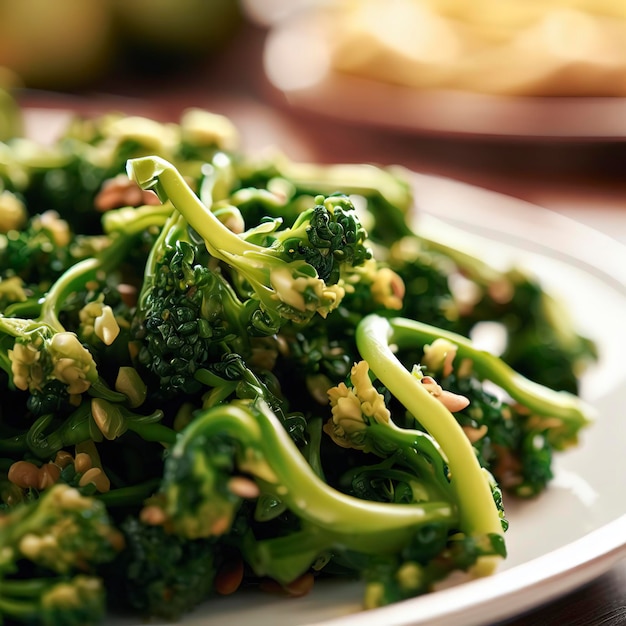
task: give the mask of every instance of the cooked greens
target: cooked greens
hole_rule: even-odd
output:
[[[596,357],[593,343],[559,318],[539,281],[515,268],[500,272],[472,256],[421,236],[412,226],[413,192],[404,169],[361,164],[319,165],[292,162],[282,154],[246,155],[240,150],[235,127],[224,117],[194,108],[174,124],[114,113],[91,119],[75,118],[52,146],[13,136],[0,145],[0,532],[0,623],[97,624],[104,618],[109,596],[140,616],[174,618],[214,595],[276,586],[296,596],[319,578],[363,580],[365,609],[426,593],[455,570],[488,576],[506,556],[505,499],[540,495],[552,477],[552,454],[574,444],[592,413],[576,395],[579,376]],[[499,357],[476,349],[470,338],[476,323],[499,322],[507,334],[507,346]],[[472,300],[461,299],[453,284],[460,279],[471,286]]]

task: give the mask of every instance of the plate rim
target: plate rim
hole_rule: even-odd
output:
[[[563,546],[489,577],[466,582],[460,585],[376,609],[336,619],[308,623],[307,626],[377,626],[381,623],[391,626],[445,626],[455,623],[454,619],[462,616],[464,626],[481,626],[499,619],[519,617],[549,601],[553,601],[592,580],[626,557],[626,542],[616,538],[626,536],[626,513],[610,522]],[[486,602],[491,605],[487,622],[484,610]],[[416,619],[406,617],[413,607]],[[443,605],[453,605],[453,609],[440,610]]]

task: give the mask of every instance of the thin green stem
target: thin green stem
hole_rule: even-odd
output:
[[[435,502],[411,505],[398,505],[365,501],[342,493],[332,488],[317,476],[293,442],[279,420],[264,402],[258,400],[254,405],[242,403],[222,405],[199,413],[184,432],[170,454],[174,460],[184,455],[187,447],[195,440],[205,441],[212,436],[232,438],[240,444],[242,452],[238,468],[254,475],[264,492],[273,493],[301,519],[342,537],[345,544],[350,545],[356,540],[360,545],[365,535],[382,550],[394,551],[402,548],[410,539],[416,527],[435,520],[453,527],[457,520],[455,508],[447,502]]]
[[[146,441],[161,443],[165,445],[172,445],[176,443],[178,435],[175,431],[168,427],[161,424],[153,423],[139,423],[128,420],[127,422],[128,430],[134,432]]]
[[[98,494],[94,497],[103,502],[108,507],[120,507],[140,505],[150,496],[156,492],[160,484],[160,479],[152,479],[135,485],[113,489],[105,493]]]
[[[530,380],[514,370],[501,359],[486,351],[475,348],[470,339],[449,331],[445,331],[418,321],[402,318],[394,318],[391,322],[392,326],[393,342],[408,348],[419,347],[431,343],[438,338],[446,339],[457,347],[457,355],[459,359],[467,358],[472,361],[475,372],[479,378],[488,380],[500,387],[514,399],[537,414],[560,419],[582,425],[589,423],[593,417],[593,409],[587,405],[578,397],[568,392],[554,390]]]
[[[258,247],[248,243],[224,226],[212,212],[209,206],[205,205],[192,190],[177,169],[170,163],[160,157],[152,156],[130,159],[127,164],[127,170],[129,177],[137,182],[142,188],[154,190],[162,202],[169,200],[203,239],[210,254],[222,260],[222,250],[227,250],[232,254],[242,254]]]
[[[455,418],[445,406],[430,394],[417,378],[408,371],[393,353],[391,345],[402,345],[408,341],[407,333],[398,332],[398,328],[405,330],[397,319],[389,320],[372,314],[364,318],[357,328],[356,337],[357,345],[362,358],[367,361],[372,372],[438,442],[446,456],[456,497],[460,507],[461,529],[469,535],[503,534],[500,517],[488,482],[469,440]]]
[[[11,617],[24,621],[31,619],[36,615],[37,607],[33,605],[22,602],[0,595],[0,615]],[[6,593],[4,589],[5,582],[3,579],[2,584],[2,592]]]
[[[39,319],[50,325],[56,331],[61,332],[65,330],[58,318],[59,313],[67,298],[72,293],[83,288],[86,282],[103,277],[118,265],[125,256],[127,251],[134,243],[136,236],[155,224],[162,225],[165,219],[162,214],[146,215],[142,213],[136,220],[129,220],[123,233],[119,232],[111,235],[111,243],[99,256],[87,258],[77,263],[64,272],[48,291],[43,302]]]

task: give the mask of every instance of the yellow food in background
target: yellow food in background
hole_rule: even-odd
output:
[[[626,96],[626,2],[621,0],[421,0],[349,0],[335,9],[331,22],[334,36],[330,38],[332,65],[334,70],[380,81],[424,89],[455,89],[493,94],[571,96]]]

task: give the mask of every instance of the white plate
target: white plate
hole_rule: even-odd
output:
[[[485,138],[527,140],[620,142],[626,140],[626,97],[509,97],[448,90],[421,90],[340,73],[332,70],[329,45],[326,40],[329,35],[323,12],[302,10],[287,13],[284,19],[274,19],[266,40],[264,54],[264,67],[268,80],[278,93],[292,107],[347,122],[405,131],[423,135],[450,136],[457,138]]]
[[[626,421],[623,409],[626,403],[626,372],[621,359],[626,340],[623,322],[626,305],[626,249],[612,239],[567,218],[528,203],[446,179],[422,175],[414,175],[419,226],[425,234],[444,229],[445,237],[498,263],[514,261],[542,275],[545,285],[564,299],[581,330],[597,341],[601,356],[598,365],[584,378],[582,394],[599,412],[595,422],[584,434],[579,447],[556,457],[555,478],[548,491],[535,500],[521,503],[505,502],[511,525],[507,537],[509,557],[496,575],[461,584],[391,606],[367,612],[359,612],[361,585],[336,583],[317,586],[310,595],[299,599],[289,599],[244,592],[209,602],[188,615],[181,623],[191,626],[254,624],[258,626],[458,626],[481,626],[516,615],[573,590],[611,568],[626,552],[626,503],[623,497],[626,472]],[[140,620],[111,619],[108,626],[140,626]]]

